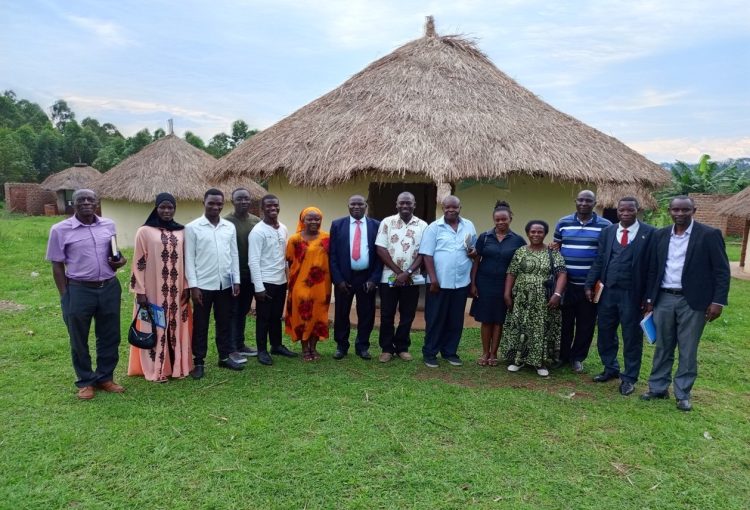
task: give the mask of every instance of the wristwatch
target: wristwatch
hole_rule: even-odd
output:
[[[413,270],[410,268],[409,267],[406,271],[407,274],[411,275],[413,274]]]

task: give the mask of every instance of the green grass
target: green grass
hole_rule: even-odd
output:
[[[589,377],[601,369],[594,351],[589,358],[585,377],[562,370],[541,381],[534,373],[509,374],[504,368],[482,368],[470,363],[461,368],[426,369],[420,362],[368,363],[353,357],[335,363],[330,341],[323,345],[324,361],[313,364],[279,358],[273,367],[263,367],[253,360],[241,374],[217,369],[215,351],[210,353],[207,376],[201,381],[183,380],[160,385],[125,376],[128,345],[123,344],[116,379],[128,388],[124,395],[99,393],[91,402],[76,401],[68,343],[49,266],[43,259],[50,218],[25,218],[5,214],[0,221],[0,298],[26,307],[19,311],[0,311],[0,421],[0,508],[466,508],[747,508],[750,497],[750,372],[750,282],[733,280],[729,306],[721,318],[707,327],[700,348],[700,373],[694,393],[694,412],[679,413],[671,401],[648,402],[618,396],[616,383],[597,385]],[[462,341],[461,353],[467,362],[478,356],[479,331],[468,329]],[[124,292],[122,307],[125,332],[133,298]],[[647,377],[653,348],[646,346],[641,378]],[[424,337],[415,333],[413,351],[418,354]],[[129,273],[119,274],[124,285]]]
[[[735,261],[735,262],[740,260],[742,245],[742,236],[728,236],[725,240],[727,254],[730,261]]]

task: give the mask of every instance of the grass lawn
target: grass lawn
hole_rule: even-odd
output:
[[[750,282],[733,280],[729,306],[719,320],[707,326],[700,349],[700,373],[694,393],[694,412],[678,413],[674,401],[642,402],[636,397],[646,386],[640,381],[635,395],[625,399],[617,393],[617,383],[594,384],[590,376],[601,370],[595,350],[588,359],[586,376],[563,370],[542,381],[532,372],[510,374],[502,367],[485,369],[469,362],[462,368],[427,369],[419,362],[366,362],[351,356],[340,362],[333,361],[331,341],[321,345],[325,360],[312,364],[278,358],[272,368],[251,361],[240,374],[216,368],[216,351],[209,352],[206,378],[199,381],[183,380],[160,385],[125,376],[128,343],[123,342],[116,380],[128,387],[123,395],[99,393],[90,403],[76,400],[68,343],[49,266],[44,257],[50,218],[22,218],[5,214],[0,220],[0,399],[0,508],[321,508],[648,508],[741,509],[750,499]],[[477,357],[480,344],[478,330],[467,329],[459,351],[468,362]],[[123,292],[123,333],[129,321],[133,296]],[[646,345],[641,379],[648,377],[652,348]],[[413,334],[413,351],[418,355],[424,336]],[[130,273],[119,274],[123,287]]]

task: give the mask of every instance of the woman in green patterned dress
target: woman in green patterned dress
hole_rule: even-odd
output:
[[[567,280],[565,263],[559,252],[548,249],[544,242],[549,230],[548,224],[541,220],[532,220],[524,227],[530,244],[520,248],[516,251],[508,269],[505,288],[504,297],[509,313],[506,319],[501,345],[502,356],[509,363],[508,370],[515,373],[527,364],[536,368],[538,375],[545,377],[550,374],[544,364],[549,361],[555,361],[559,357],[560,343],[561,313],[559,308]],[[544,285],[550,274],[552,264],[556,278],[554,293],[548,300]]]

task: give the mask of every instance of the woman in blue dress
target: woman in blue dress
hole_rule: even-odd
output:
[[[496,366],[498,362],[497,353],[506,313],[506,306],[503,298],[505,285],[506,272],[516,250],[527,243],[524,239],[509,229],[512,219],[512,212],[508,203],[504,201],[498,201],[493,212],[494,228],[481,234],[476,243],[477,255],[472,266],[470,294],[473,298],[470,315],[481,324],[481,335],[483,352],[476,362],[481,366]]]

